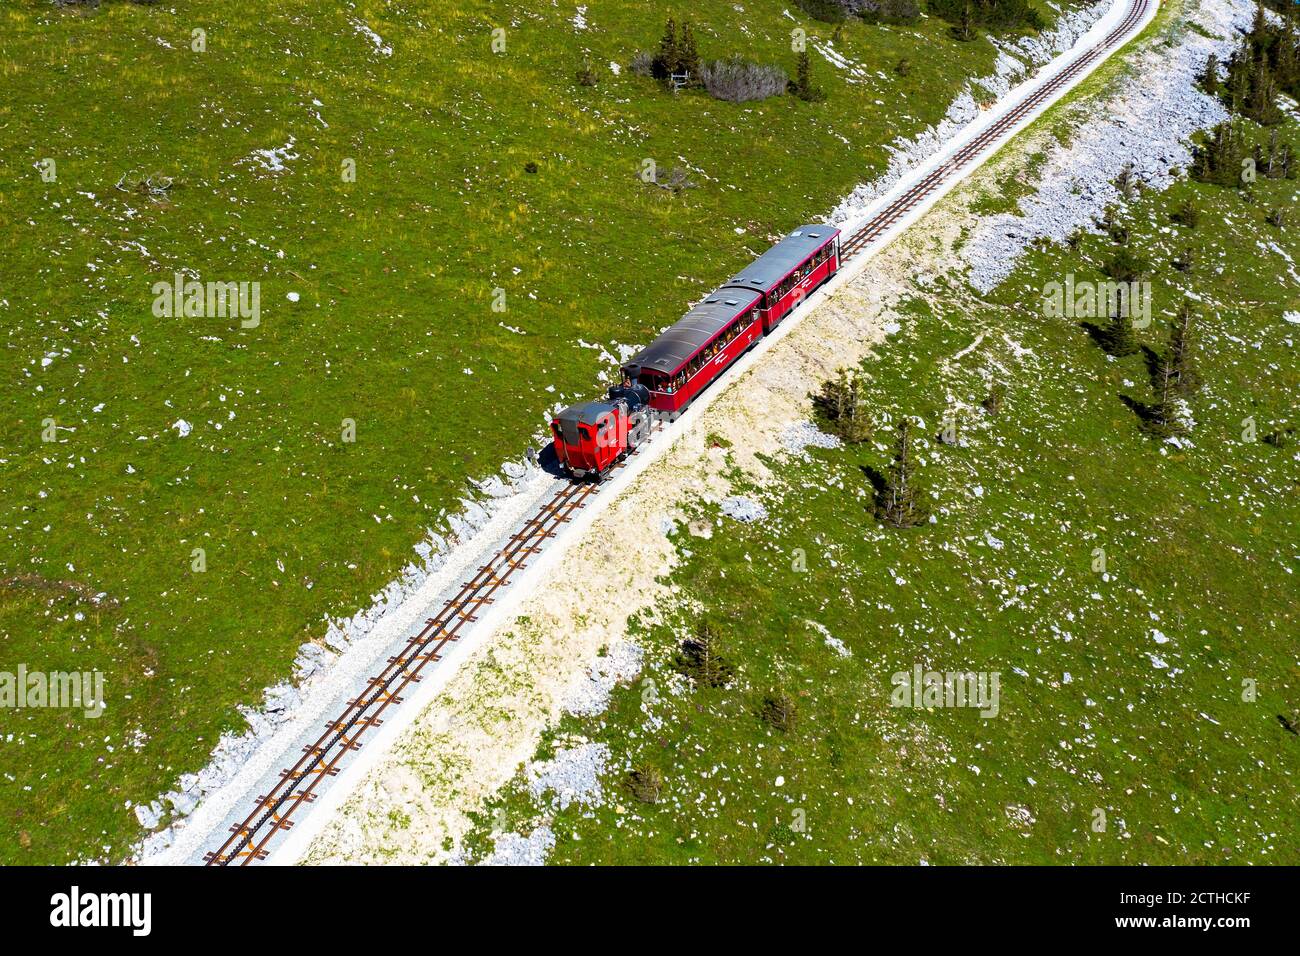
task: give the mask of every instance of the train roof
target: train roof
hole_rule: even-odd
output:
[[[727,283],[727,287],[767,291],[774,287],[815,250],[825,244],[828,239],[839,232],[838,228],[825,224],[808,224],[800,227],[783,238]]]
[[[614,404],[598,401],[590,401],[565,408],[556,416],[556,420],[562,422],[569,422],[590,425],[598,425],[602,417],[614,409]]]
[[[671,376],[693,355],[723,329],[728,323],[758,302],[761,296],[759,292],[733,288],[722,288],[711,294],[659,337],[627,364],[639,366],[643,369]]]

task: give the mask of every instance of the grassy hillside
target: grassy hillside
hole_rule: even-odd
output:
[[[618,344],[640,344],[789,226],[823,211],[855,184],[884,170],[887,142],[937,121],[966,78],[992,69],[991,43],[955,43],[939,20],[907,28],[846,23],[836,44],[854,71],[812,58],[824,103],[784,98],[737,106],[694,93],[673,96],[626,68],[635,52],[655,46],[667,11],[634,4],[427,3],[193,0],[158,7],[108,0],[94,10],[23,0],[0,9],[0,314],[8,372],[0,382],[0,654],[4,668],[103,670],[109,710],[94,724],[58,711],[1,712],[0,861],[41,863],[118,854],[139,835],[128,802],[149,800],[203,760],[223,729],[241,726],[235,705],[260,702],[260,688],[285,676],[298,643],[321,635],[326,615],[353,613],[412,559],[411,545],[467,492],[465,481],[519,455],[557,399],[591,392]],[[788,14],[780,1],[686,6],[704,57],[738,54],[794,71],[791,28],[826,39],[833,27]],[[251,329],[231,319],[154,317],[152,284],[180,274],[205,281],[260,282],[260,324]],[[689,170],[692,187],[676,195],[640,180],[644,160]],[[594,88],[575,80],[584,56],[597,68]],[[355,421],[356,443],[341,441],[344,418]],[[505,52],[492,52],[493,29],[505,28]],[[196,547],[205,551],[206,571],[192,571]],[[504,289],[505,312],[492,311],[495,288]]]
[[[1300,862],[1295,806],[1300,726],[1300,454],[1285,429],[1297,425],[1300,231],[1266,220],[1273,208],[1295,208],[1297,181],[1260,179],[1249,191],[1181,182],[1162,194],[1143,194],[1116,222],[1129,228],[1128,247],[1153,264],[1154,322],[1136,335],[1156,352],[1184,295],[1193,296],[1201,391],[1190,400],[1195,424],[1181,446],[1150,436],[1126,401],[1153,401],[1145,353],[1109,357],[1076,321],[1044,317],[1041,290],[1068,274],[1097,280],[1119,246],[1108,236],[1086,235],[1076,247],[1034,251],[998,290],[982,300],[949,276],[916,291],[886,349],[864,365],[867,406],[879,421],[906,415],[920,419],[919,468],[936,521],[904,531],[877,522],[868,470],[885,470],[893,449],[888,425],[867,443],[780,462],[780,483],[758,492],[770,516],[746,525],[699,507],[714,536],[681,538],[685,560],[669,582],[681,587],[682,607],[666,626],[636,628],[648,666],[600,718],[565,718],[540,757],[584,742],[609,746],[603,803],[560,810],[516,787],[471,845],[481,851],[492,827],[554,828],[556,862],[581,863],[1290,863]],[[976,709],[891,707],[892,676],[922,669],[1000,674],[998,713],[985,719]],[[718,650],[736,674],[726,687],[685,680],[673,660],[702,617],[720,634]],[[658,803],[642,802],[632,788],[631,771],[663,781]],[[1189,200],[1202,213],[1193,229],[1174,218]],[[997,383],[1007,390],[996,414],[981,407]],[[954,423],[956,445],[937,441],[946,421]],[[1300,142],[1300,128],[1289,122],[1283,141]]]

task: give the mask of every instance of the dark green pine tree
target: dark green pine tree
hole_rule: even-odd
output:
[[[1132,322],[1130,318],[1122,314],[1123,310],[1117,307],[1112,308],[1108,323],[1099,332],[1100,344],[1107,353],[1116,357],[1125,357],[1136,353],[1139,349],[1139,344],[1133,331]]]
[[[653,72],[656,77],[666,80],[674,73],[679,72],[680,62],[680,52],[677,26],[673,18],[669,17],[666,22],[665,32],[661,39],[658,52],[653,62]]]
[[[909,528],[928,520],[929,510],[921,497],[923,489],[917,476],[914,455],[914,425],[910,419],[904,418],[899,422],[894,457],[885,474],[885,480],[877,498],[877,514],[881,521],[896,528]]]
[[[1222,89],[1222,82],[1219,76],[1219,61],[1216,54],[1211,53],[1208,57],[1203,71],[1200,78],[1201,85],[1205,92],[1212,96],[1218,96]]]
[[[1245,39],[1248,47],[1248,52],[1252,59],[1257,59],[1263,56],[1270,45],[1271,34],[1263,1],[1259,0],[1256,4],[1255,13],[1251,28]]]
[[[674,662],[676,669],[700,685],[716,687],[726,686],[734,674],[734,666],[720,653],[720,639],[714,627],[705,619],[697,623],[695,635],[683,642]]]
[[[1293,96],[1300,91],[1300,37],[1297,37],[1294,15],[1290,15],[1278,39],[1276,55],[1276,77],[1278,85],[1285,92]]]
[[[824,419],[829,431],[849,444],[861,443],[871,436],[872,429],[862,397],[862,385],[860,373],[841,368],[836,378],[824,381],[820,394],[814,398],[814,404]]]
[[[1189,301],[1184,300],[1178,315],[1170,325],[1170,339],[1167,347],[1158,359],[1153,382],[1155,397],[1147,427],[1155,434],[1162,437],[1185,434],[1187,430],[1184,414],[1187,399],[1199,388],[1200,380],[1194,366],[1192,332],[1193,312]]]
[[[689,82],[693,85],[700,83],[700,59],[691,24],[687,22],[682,25],[678,48],[678,72],[685,72],[689,74]]]
[[[805,101],[814,102],[822,100],[824,95],[819,87],[813,85],[811,74],[811,58],[806,48],[798,54],[795,80],[792,87],[794,95]]]
[[[1241,112],[1249,98],[1253,80],[1253,62],[1247,55],[1239,55],[1230,63],[1228,79],[1227,98],[1229,109],[1235,113]]]
[[[1239,185],[1242,171],[1242,160],[1247,156],[1244,135],[1237,122],[1224,122],[1215,127],[1209,140],[1203,145],[1195,148],[1192,177],[1200,181],[1225,185]]]
[[[1174,222],[1192,230],[1196,228],[1200,220],[1200,210],[1192,198],[1188,196],[1180,205],[1171,217]]]
[[[1251,92],[1248,115],[1262,125],[1269,126],[1280,124],[1285,116],[1277,102],[1279,92],[1273,71],[1266,59],[1261,61],[1255,76],[1255,85]]]
[[[1178,397],[1188,398],[1200,388],[1201,382],[1194,360],[1194,343],[1192,329],[1194,314],[1189,300],[1184,299],[1178,315],[1171,324],[1169,345],[1165,358],[1170,370],[1170,376],[1175,393]]]
[[[954,30],[957,39],[964,41],[974,40],[976,35],[973,9],[969,0],[964,1],[959,20]]]
[[[1172,365],[1166,360],[1162,359],[1157,368],[1155,386],[1156,400],[1151,409],[1151,416],[1146,426],[1158,436],[1165,437],[1182,434],[1186,431],[1181,415],[1181,405],[1177,391],[1176,376]]]

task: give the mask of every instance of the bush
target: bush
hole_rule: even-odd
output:
[[[633,56],[629,64],[629,70],[635,74],[647,77],[653,76],[653,58],[649,52],[645,51],[638,51]]]
[[[859,4],[858,14],[869,22],[879,22],[895,24],[909,24],[918,20],[921,14],[919,0],[863,0]]]
[[[1150,265],[1143,257],[1128,246],[1121,246],[1103,268],[1104,274],[1118,282],[1131,282],[1140,280],[1146,277],[1150,271]]]
[[[830,379],[823,383],[820,394],[814,397],[814,406],[827,431],[849,444],[861,443],[871,437],[873,430],[862,399],[863,390],[860,373],[841,368],[835,379]]]
[[[597,85],[597,75],[589,60],[584,59],[582,63],[576,72],[576,78],[579,85],[587,87],[593,87]]]
[[[911,23],[920,18],[920,0],[797,0],[798,6],[812,18],[825,22],[839,24],[854,15],[870,22]]]
[[[717,634],[707,621],[701,621],[697,626],[695,636],[682,642],[680,652],[673,661],[675,669],[699,685],[718,687],[725,686],[734,674],[734,667],[720,654]]]
[[[663,777],[658,769],[648,764],[642,764],[629,773],[626,783],[628,789],[638,801],[649,804],[658,803],[663,791]]]
[[[830,23],[842,23],[846,18],[853,0],[797,0],[798,7],[815,20]]]
[[[760,65],[734,57],[727,60],[715,60],[701,66],[701,81],[706,91],[716,99],[738,103],[764,99],[780,95],[787,90],[788,76],[780,67]]]
[[[784,733],[792,731],[795,727],[797,711],[797,704],[794,698],[788,694],[778,691],[774,691],[763,699],[759,712],[762,720],[774,728]]]

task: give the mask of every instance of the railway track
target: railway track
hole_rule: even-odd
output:
[[[947,161],[909,188],[905,193],[875,216],[841,244],[841,260],[846,261],[861,253],[941,185],[951,179],[1000,137],[1123,40],[1146,13],[1151,0],[1133,0],[1124,20],[1100,41],[1073,61],[960,149]]]
[[[451,598],[377,675],[368,679],[362,692],[331,722],[315,742],[307,746],[292,767],[281,771],[279,781],[257,800],[252,811],[240,822],[232,825],[226,841],[203,858],[208,866],[247,865],[265,860],[272,842],[294,825],[294,815],[316,799],[321,782],[339,774],[344,757],[360,748],[366,730],[382,726],[385,711],[400,704],[407,689],[421,681],[425,666],[439,659],[447,645],[458,640],[462,632],[542,547],[600,488],[596,483],[567,483]],[[948,181],[1033,110],[1123,40],[1144,15],[1152,0],[1133,0],[1125,19],[1109,34],[1006,113],[841,243],[841,257],[844,262],[858,255],[944,183]]]
[[[270,792],[258,798],[254,809],[243,822],[235,825],[225,843],[204,858],[208,865],[248,864],[266,858],[269,844],[278,834],[292,828],[294,812],[315,800],[317,788],[324,778],[338,774],[340,761],[351,751],[359,749],[361,736],[370,728],[381,726],[385,710],[402,702],[402,694],[420,679],[425,666],[439,659],[445,646],[459,639],[461,630],[477,619],[477,612],[493,602],[495,596],[558,529],[572,518],[598,486],[592,483],[566,483],[507,543],[488,564],[482,566],[436,616],[429,618],[420,632],[410,637],[404,650],[390,659],[380,674],[367,680],[365,690],[334,720],[327,723],[325,731],[282,776]]]

